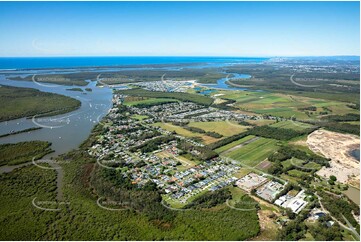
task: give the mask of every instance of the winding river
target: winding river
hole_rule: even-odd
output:
[[[40,126],[44,128],[27,133],[22,133],[0,138],[0,144],[35,140],[48,141],[52,143],[52,149],[56,151],[48,155],[46,158],[54,157],[67,152],[78,147],[89,135],[92,129],[101,118],[106,115],[111,106],[112,92],[110,88],[105,88],[97,87],[95,81],[89,81],[88,85],[80,88],[90,88],[93,90],[84,94],[77,91],[70,91],[65,89],[74,88],[73,86],[38,84],[34,82],[6,80],[5,76],[0,76],[0,84],[19,87],[35,88],[41,91],[60,94],[77,99],[81,102],[81,107],[74,111],[65,114],[49,117],[29,119],[23,118],[0,123],[0,134],[4,134],[29,128]]]

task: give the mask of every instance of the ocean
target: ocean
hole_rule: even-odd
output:
[[[268,60],[268,58],[242,57],[0,57],[0,70],[19,69],[35,69],[58,68],[90,67],[120,66],[138,65],[161,64],[201,64],[226,65],[246,63],[259,63]]]

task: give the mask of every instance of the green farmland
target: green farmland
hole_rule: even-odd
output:
[[[218,148],[215,150],[217,153],[221,153],[226,151],[234,147],[250,140],[256,136],[250,135],[248,136],[247,136],[238,140],[223,146]]]
[[[289,121],[284,121],[275,123],[269,126],[280,128],[289,129],[291,129],[297,131],[302,131],[306,129],[311,128],[312,126],[308,124],[295,121],[287,120]]]
[[[191,127],[194,127],[202,129],[208,132],[216,132],[224,136],[230,136],[235,134],[238,133],[244,132],[246,129],[246,127],[229,121],[216,121],[212,122],[192,122],[188,125]]]
[[[298,119],[316,119],[324,109],[324,107],[328,108],[334,113],[342,114],[351,113],[357,113],[357,111],[347,106],[348,103],[343,102],[312,98],[278,93],[262,92],[240,91],[224,91],[222,98],[232,99],[236,101],[234,106],[239,108],[242,110],[262,114],[267,114],[276,116],[289,118],[294,117]],[[303,109],[311,106],[316,107],[317,111],[307,113]]]
[[[259,139],[253,142],[231,152],[231,153],[227,154],[227,157],[229,157],[235,160],[241,161],[243,163],[250,166],[255,166],[265,159],[272,153],[277,149],[277,143],[278,141],[272,139],[264,138],[259,138]]]

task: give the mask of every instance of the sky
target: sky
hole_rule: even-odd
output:
[[[254,56],[317,56],[340,55],[360,55],[360,2],[0,2],[0,57],[62,56],[235,56],[239,57]]]

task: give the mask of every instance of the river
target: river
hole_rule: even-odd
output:
[[[247,88],[235,87],[232,86],[227,84],[227,81],[231,80],[240,79],[246,79],[251,77],[251,76],[247,74],[229,73],[225,73],[223,74],[228,74],[232,77],[227,77],[217,80],[217,84],[201,84],[201,86],[218,89],[227,90],[247,90]]]
[[[105,88],[97,87],[95,81],[89,81],[88,85],[80,88],[90,88],[93,90],[84,94],[77,91],[70,91],[65,89],[74,88],[74,86],[53,85],[49,84],[42,85],[32,82],[7,80],[4,76],[0,76],[0,84],[19,87],[35,88],[41,91],[60,94],[77,99],[81,102],[81,107],[78,109],[69,113],[55,116],[31,119],[22,118],[14,120],[2,122],[0,124],[0,134],[4,134],[13,131],[17,131],[33,127],[40,126],[44,128],[26,133],[22,133],[0,138],[0,144],[35,140],[48,141],[52,143],[52,148],[55,152],[47,156],[47,158],[56,156],[67,152],[79,146],[89,135],[92,129],[101,118],[106,115],[111,106],[112,92],[111,88]]]
[[[80,88],[91,88],[92,92],[85,92],[86,94],[76,91],[66,90],[75,86],[68,86],[43,83],[39,83],[28,81],[22,81],[8,80],[5,75],[0,75],[0,84],[19,87],[34,88],[44,92],[49,92],[63,95],[71,97],[81,101],[81,107],[74,111],[65,114],[49,117],[29,119],[23,118],[0,123],[0,135],[21,130],[39,126],[44,128],[26,133],[22,133],[0,138],[0,144],[35,140],[48,141],[52,143],[52,149],[56,151],[48,155],[45,158],[55,157],[59,155],[70,151],[77,148],[89,135],[92,129],[101,118],[106,115],[111,106],[112,90],[107,87],[96,87],[96,81],[88,81],[88,85]],[[217,81],[217,84],[204,84],[205,86],[218,89],[235,90],[246,90],[242,88],[231,87],[226,84],[227,78],[222,78]],[[233,77],[228,79],[250,78],[249,75],[232,73]]]

